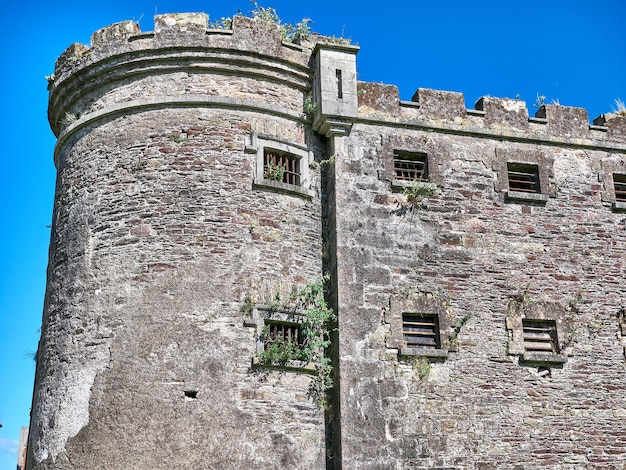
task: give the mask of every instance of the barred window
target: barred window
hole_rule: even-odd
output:
[[[404,181],[428,181],[428,165],[427,154],[422,152],[417,152],[395,151],[393,156],[394,160],[394,179]]]
[[[263,177],[267,180],[271,180],[296,186],[300,186],[301,182],[300,165],[300,157],[281,151],[268,148],[265,148],[263,155]]]
[[[408,349],[423,347],[435,348],[437,349],[441,347],[438,316],[433,314],[411,313],[402,313],[402,320],[403,334]]]
[[[614,173],[613,176],[615,197],[615,201],[622,202],[626,202],[626,174],[620,174]]]
[[[558,347],[556,323],[554,320],[546,320],[522,319],[524,350],[529,352],[555,354],[559,353]]]
[[[507,173],[509,190],[531,193],[541,193],[541,190],[539,182],[539,169],[537,164],[530,164],[507,162]]]
[[[266,321],[265,325],[263,341],[264,347],[266,351],[273,345],[279,345],[289,344],[297,348],[301,347],[303,343],[301,324],[276,322],[272,321]]]

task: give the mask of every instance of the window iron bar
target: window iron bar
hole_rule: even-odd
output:
[[[615,197],[616,201],[626,202],[626,175],[622,175],[614,174],[614,185]]]
[[[271,169],[276,172],[278,168],[280,168],[282,175],[278,174],[277,176],[281,178],[276,181],[298,186],[300,186],[300,181],[299,160],[297,157],[290,155],[266,150],[264,153],[264,171]]]
[[[422,347],[423,346],[436,348],[440,347],[440,343],[438,321],[436,315],[425,315],[403,314],[403,334],[408,348]]]
[[[395,179],[410,181],[423,181],[427,180],[427,158],[426,154],[418,153],[414,154],[404,153],[396,153],[394,156],[394,174]]]
[[[558,353],[558,347],[556,327],[556,322],[523,320],[523,338],[525,350],[531,352]]]
[[[507,173],[509,185],[509,189],[513,191],[518,191],[536,193],[540,192],[538,169],[538,165],[532,165],[509,163],[507,166]]]

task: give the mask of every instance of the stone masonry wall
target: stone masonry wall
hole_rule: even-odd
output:
[[[272,80],[246,78],[206,55],[200,71],[184,61],[171,63],[176,54],[165,46],[189,42],[185,34],[164,38],[164,28],[154,37],[129,43],[134,47],[146,40],[161,42],[153,58],[147,50],[138,66],[123,50],[128,44],[113,25],[108,31],[116,36],[101,45],[96,39],[91,54],[66,64],[73,70],[66,74],[61,63],[51,90],[51,119],[60,136],[55,155],[58,172],[43,332],[39,349],[28,466],[36,469],[189,468],[322,468],[325,462],[324,411],[308,396],[312,375],[252,367],[260,335],[250,324],[249,302],[268,305],[278,291],[285,294],[322,276],[320,182],[318,160],[324,159],[325,143],[310,131],[300,115],[305,85],[293,89],[293,76],[281,81],[279,71]],[[255,186],[253,181],[263,178],[254,144],[257,137],[308,149],[301,163],[308,169],[307,197]],[[222,100],[199,103],[195,88],[209,91]],[[265,41],[281,43],[278,31],[253,31],[253,35],[269,34]],[[235,30],[232,48],[251,40]],[[140,70],[152,61],[154,70],[170,65],[164,73]],[[296,98],[275,105],[278,96],[292,93]],[[222,68],[215,76],[208,74],[206,68]],[[301,68],[297,61],[282,68]],[[71,113],[72,119],[57,119]]]
[[[461,93],[419,89],[410,102],[400,101],[395,86],[356,82],[356,47],[314,35],[295,44],[283,42],[278,25],[236,15],[231,30],[210,30],[204,13],[157,15],[154,32],[142,32],[134,22],[117,23],[93,33],[90,46],[73,44],[58,58],[50,89],[49,121],[58,139],[54,157],[58,172],[42,333],[38,354],[27,463],[29,469],[207,468],[382,469],[624,469],[626,464],[626,288],[626,202],[616,201],[613,174],[626,175],[626,116],[603,114],[591,126],[585,109],[546,104],[531,118],[523,101],[484,97],[469,111]],[[312,369],[260,366],[262,311],[283,315],[291,294],[328,271],[327,299],[338,317],[326,355],[332,359],[334,383],[325,409],[311,399]],[[408,347],[402,314],[431,315],[440,332],[437,347]],[[298,158],[300,185],[265,178],[263,147]],[[393,158],[397,152],[417,152],[428,164],[426,180],[398,181]],[[537,168],[537,192],[516,191],[509,178],[508,164]],[[533,321],[550,325],[549,352],[532,350],[523,330]]]
[[[526,134],[527,143],[505,137],[516,128],[498,125],[499,140],[459,131],[461,126],[475,125],[484,115],[462,121],[450,115],[424,116],[429,110],[413,108],[425,118],[403,130],[381,104],[389,93],[377,85],[363,84],[359,111],[364,120],[376,112],[378,122],[355,123],[348,138],[335,139],[338,289],[340,344],[342,454],[344,468],[412,468],[517,469],[622,468],[626,460],[626,380],[620,324],[626,300],[623,285],[626,255],[626,217],[611,210],[607,172],[625,168],[626,158],[623,147],[619,152],[552,144]],[[561,351],[568,361],[560,364],[524,363],[515,343],[514,317],[521,307],[544,316],[557,311]],[[403,356],[402,312],[439,312],[446,357]],[[428,153],[430,181],[436,185],[435,193],[411,203],[401,188],[392,189],[394,149]],[[534,161],[543,167],[547,203],[506,200],[506,161]],[[417,127],[439,126],[449,121],[450,132],[435,132]],[[440,114],[449,102],[442,93]],[[378,103],[367,102],[378,92]]]

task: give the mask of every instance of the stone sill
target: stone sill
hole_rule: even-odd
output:
[[[302,372],[312,374],[317,374],[317,369],[315,363],[311,362],[297,361],[288,361],[283,364],[270,364],[262,362],[260,358],[255,356],[252,361],[253,368],[271,369],[285,371]]]
[[[527,353],[522,354],[520,358],[520,362],[526,363],[541,364],[563,364],[567,362],[567,356],[562,354],[540,353]]]
[[[412,181],[393,179],[391,183],[392,189],[399,189],[410,188],[414,186],[412,185],[416,185],[419,187],[425,188],[433,190],[433,191],[437,189],[437,184],[426,181]]]
[[[273,191],[281,193],[291,194],[307,198],[313,198],[313,192],[300,186],[288,184],[276,181],[264,179],[262,180],[255,180],[253,183],[253,188]]]
[[[444,358],[444,359],[448,357],[448,353],[446,350],[430,348],[426,347],[419,347],[417,348],[402,348],[399,355],[404,356],[430,357],[435,358]]]
[[[617,212],[625,212],[626,210],[626,201],[614,201],[612,205],[612,209]]]
[[[520,191],[504,191],[505,199],[507,201],[528,202],[540,204],[545,204],[549,198],[547,194],[536,193],[532,193]]]

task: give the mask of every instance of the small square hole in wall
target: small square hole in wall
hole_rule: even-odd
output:
[[[509,187],[509,191],[517,191],[531,193],[540,193],[541,191],[539,180],[539,169],[537,164],[529,164],[509,162],[507,164],[507,172]]]
[[[626,202],[626,174],[622,174],[614,173],[613,176],[615,197],[615,201],[620,202]]]
[[[411,313],[402,313],[402,320],[403,334],[408,349],[424,347],[437,348],[441,347],[438,316],[433,314]]]
[[[393,156],[394,160],[394,179],[404,181],[428,181],[428,163],[427,154],[422,152],[417,152],[395,151]]]
[[[558,354],[559,352],[556,324],[555,320],[546,320],[522,319],[523,333],[523,341],[525,352],[535,353]]]
[[[267,180],[271,180],[292,185],[299,186],[301,181],[300,168],[300,158],[295,155],[289,154],[285,152],[269,148],[265,148],[263,154],[263,177]]]

